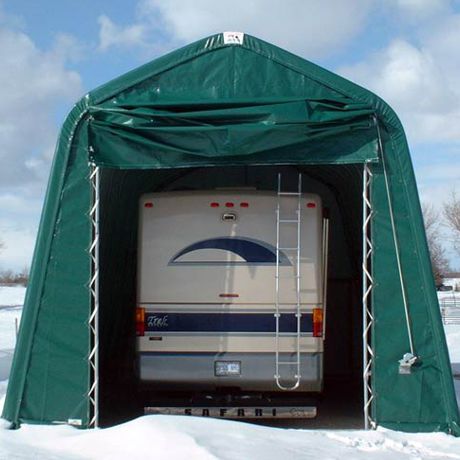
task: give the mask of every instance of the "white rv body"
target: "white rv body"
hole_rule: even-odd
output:
[[[279,269],[279,306],[286,330],[279,338],[279,351],[288,359],[294,359],[296,348],[296,332],[293,328],[295,308],[297,304],[296,265],[297,225],[284,225],[277,243],[276,209],[278,200],[276,192],[213,190],[214,191],[152,193],[141,196],[139,213],[138,278],[138,307],[145,309],[145,331],[137,339],[141,380],[152,384],[193,385],[204,387],[235,386],[248,390],[278,390],[273,377],[275,372],[275,277],[277,264]],[[300,260],[300,301],[302,316],[300,347],[302,354],[302,379],[299,389],[305,391],[320,391],[322,383],[323,337],[313,337],[311,321],[313,308],[322,308],[322,205],[318,195],[302,194],[300,200],[301,217]],[[296,215],[299,197],[282,197],[280,212],[281,219]],[[222,377],[215,374],[216,362],[239,362],[240,374]],[[292,371],[287,369],[286,379],[293,378]],[[276,261],[277,244],[279,249],[278,265]]]

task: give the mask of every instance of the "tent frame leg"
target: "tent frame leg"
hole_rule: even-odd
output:
[[[373,286],[372,265],[371,267],[373,248],[371,230],[371,223],[373,215],[373,211],[371,197],[372,173],[369,163],[364,163],[363,174],[363,188],[362,197],[363,201],[362,216],[363,220],[362,227],[362,297],[363,333],[362,337],[363,343],[363,398],[364,428],[367,430],[376,428],[376,424],[372,417],[371,410],[374,397],[372,386],[372,373],[374,357],[374,353],[372,347],[372,335],[374,320],[371,298],[371,294]]]
[[[89,322],[91,350],[88,358],[90,375],[90,383],[88,395],[90,406],[90,413],[89,428],[99,428],[99,240],[100,236],[99,229],[100,207],[100,168],[91,163],[90,168],[90,178],[92,196],[91,201],[90,215],[92,230],[92,239],[89,251],[91,259],[91,278],[90,282],[91,302],[91,310]]]

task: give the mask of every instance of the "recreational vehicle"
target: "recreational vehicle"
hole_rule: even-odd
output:
[[[303,193],[299,192],[279,192],[248,190],[224,190],[151,193],[141,196],[139,207],[138,280],[138,303],[136,313],[137,352],[140,382],[156,391],[236,394],[320,393],[323,383],[323,363],[327,244],[327,220],[323,219],[322,203],[318,195]],[[184,408],[185,414],[193,410]]]

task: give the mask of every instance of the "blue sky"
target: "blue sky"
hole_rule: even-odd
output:
[[[372,90],[389,102],[399,115],[406,129],[422,200],[439,208],[454,188],[460,189],[460,0],[290,0],[285,2],[269,0],[234,0],[230,2],[203,0],[72,1],[66,0],[0,0],[0,138],[0,235],[7,247],[0,253],[0,270],[11,268],[17,270],[29,264],[32,252],[53,151],[60,126],[73,103],[90,90],[123,73],[167,52],[205,36],[227,30],[243,31],[273,43],[340,74]],[[449,249],[452,266],[460,268],[458,257]]]

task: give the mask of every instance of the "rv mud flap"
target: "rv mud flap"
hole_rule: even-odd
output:
[[[144,407],[144,414],[149,415],[155,414],[158,415],[181,415],[230,419],[295,419],[314,418],[317,414],[317,408],[313,406],[254,406],[250,407],[246,406],[242,407],[214,407],[194,406],[192,407],[183,406],[179,407]]]

